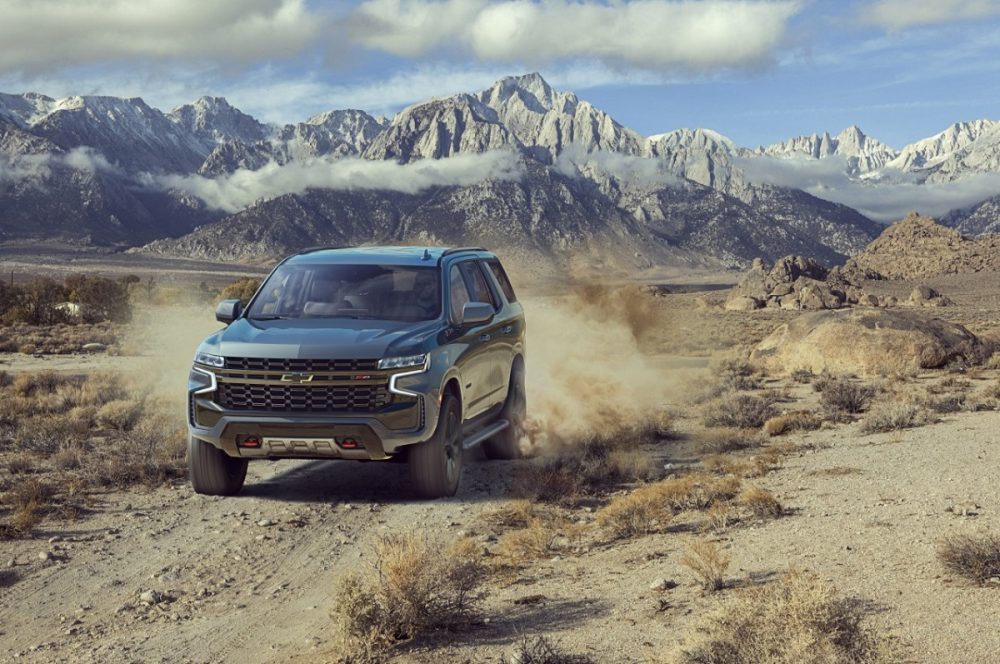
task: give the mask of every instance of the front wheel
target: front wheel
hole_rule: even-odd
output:
[[[431,439],[412,446],[408,458],[411,482],[415,492],[419,497],[434,498],[453,496],[457,492],[461,477],[463,449],[461,409],[458,401],[452,394],[447,394],[443,400],[436,430]]]
[[[483,450],[488,459],[517,459],[524,456],[521,446],[521,440],[524,434],[524,424],[526,417],[526,397],[523,365],[518,363],[512,369],[508,394],[500,417],[508,421],[508,427],[483,443]]]
[[[189,437],[188,450],[189,478],[194,491],[199,494],[229,496],[237,494],[244,485],[249,460],[230,457],[221,450],[208,443],[193,437]]]

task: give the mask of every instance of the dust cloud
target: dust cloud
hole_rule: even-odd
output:
[[[636,286],[608,287],[582,284],[561,295],[521,295],[527,319],[527,344],[528,439],[523,443],[534,453],[545,453],[593,435],[617,433],[639,425],[656,422],[669,402],[678,395],[680,382],[652,346],[653,335],[663,327],[665,314],[653,298]],[[138,385],[172,410],[183,414],[186,380],[196,348],[204,337],[219,328],[210,305],[193,303],[150,307],[138,310],[123,342],[124,355],[134,356],[129,363]]]
[[[663,324],[664,314],[653,298],[636,286],[613,288],[583,284],[565,295],[542,297],[522,297],[527,322],[526,385],[528,401],[528,440],[521,443],[534,453],[546,453],[595,435],[612,435],[647,424],[658,424],[664,415],[665,407],[678,392],[680,381],[672,377],[665,363],[652,346],[653,335]]]

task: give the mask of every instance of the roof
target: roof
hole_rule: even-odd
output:
[[[459,248],[412,246],[364,246],[366,247],[320,248],[305,249],[299,253],[289,257],[288,262],[300,264],[339,264],[396,265],[429,266],[437,265],[444,256],[467,251],[486,256],[493,255],[482,248]]]

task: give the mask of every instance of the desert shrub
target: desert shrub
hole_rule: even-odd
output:
[[[5,464],[8,471],[12,475],[33,473],[40,470],[40,459],[31,453],[22,452],[9,456]]]
[[[568,654],[561,651],[558,645],[543,636],[537,636],[533,637],[525,636],[516,644],[510,657],[500,659],[500,664],[592,664],[592,660],[585,656]]]
[[[554,503],[573,503],[586,496],[600,493],[625,483],[655,480],[662,475],[662,470],[638,445],[639,441],[627,432],[619,435],[592,437],[572,445],[563,446],[554,456],[540,458],[519,467],[513,488],[514,494],[533,500]]]
[[[730,394],[706,405],[703,416],[704,425],[710,427],[759,428],[774,414],[773,399],[747,394]]]
[[[728,600],[715,612],[696,624],[692,639],[695,643],[678,654],[675,659],[676,664],[747,664],[761,662],[772,664],[888,664],[902,660],[892,643],[864,625],[865,614],[860,603],[838,596],[830,585],[812,574],[790,573],[777,582],[744,590]]]
[[[812,370],[807,368],[792,371],[790,375],[791,379],[796,383],[807,384],[812,382],[815,376]]]
[[[96,420],[99,425],[106,428],[121,431],[129,431],[136,425],[142,413],[143,403],[138,401],[124,400],[114,400],[106,403],[99,408],[96,413]]]
[[[103,445],[94,448],[86,455],[78,473],[88,486],[123,488],[138,485],[156,486],[168,480],[183,476],[185,471],[186,431],[175,419],[167,415],[155,413],[142,417],[130,431],[114,431]]]
[[[0,522],[0,539],[10,539],[30,536],[35,527],[43,520],[45,512],[51,509],[55,491],[53,486],[38,479],[28,478],[18,482],[2,496],[2,503],[9,513],[4,520]]]
[[[553,551],[553,543],[558,533],[549,522],[533,517],[525,527],[507,532],[500,537],[497,544],[497,553],[502,557],[515,563],[542,558],[550,555]]]
[[[710,369],[716,376],[720,385],[725,389],[732,390],[754,390],[759,388],[762,382],[760,372],[747,361],[741,358],[725,358],[712,363]]]
[[[706,509],[717,503],[730,500],[738,494],[742,483],[737,477],[729,476],[720,477],[699,473],[693,473],[677,478],[668,479],[651,486],[651,490],[657,491],[664,504],[676,512]]]
[[[228,285],[220,292],[216,301],[220,301],[230,299],[239,299],[244,307],[246,306],[261,284],[261,279],[252,277],[243,277]]]
[[[948,571],[968,579],[978,584],[985,584],[1000,577],[1000,536],[993,534],[982,534],[978,535],[952,535],[941,541],[938,548],[938,556]]]
[[[19,421],[11,437],[11,441],[15,449],[35,452],[41,454],[50,454],[56,451],[62,444],[76,444],[85,440],[89,430],[77,421],[64,414],[51,414],[41,417],[26,418]]]
[[[81,316],[84,321],[93,322],[108,320],[115,322],[128,322],[131,318],[132,310],[128,280],[114,280],[106,278],[78,274],[68,276],[63,285],[69,301],[80,306]]]
[[[927,410],[915,403],[894,401],[890,402],[879,403],[870,410],[861,421],[860,428],[863,433],[875,433],[892,431],[923,426],[933,421]]]
[[[767,420],[764,424],[764,432],[770,436],[777,436],[796,431],[806,431],[818,429],[822,424],[822,419],[815,414],[807,411],[793,411],[775,416]]]
[[[629,538],[658,531],[667,526],[672,516],[660,485],[648,485],[621,496],[617,496],[606,506],[597,512],[597,524],[615,538]]]
[[[697,447],[700,454],[720,454],[745,449],[758,447],[763,444],[763,440],[759,432],[751,429],[745,429],[722,427],[707,430],[697,441]]]
[[[705,514],[705,520],[704,529],[720,532],[726,529],[736,518],[733,510],[729,504],[723,503],[717,503],[708,509]]]
[[[483,595],[479,592],[484,576],[483,569],[477,561],[419,533],[385,535],[375,543],[372,558],[373,566],[362,572],[348,573],[337,585],[331,614],[340,644],[351,662],[379,662],[394,644],[440,629],[455,627],[467,623]]]
[[[685,553],[680,560],[681,564],[691,570],[702,587],[707,592],[715,592],[725,588],[725,575],[731,560],[715,543],[708,540],[693,540],[688,543]]]
[[[81,381],[78,377],[51,371],[41,371],[37,372],[26,372],[18,374],[13,381],[13,390],[17,395],[29,397],[55,393],[57,389],[66,385],[77,384]]]
[[[953,413],[974,408],[974,401],[962,392],[953,392],[944,394],[930,395],[922,401],[930,411],[941,414]]]
[[[749,510],[752,514],[758,518],[769,518],[778,517],[783,514],[784,510],[781,504],[778,500],[771,492],[759,487],[753,486],[749,486],[744,488],[738,496],[736,502],[741,506]]]
[[[827,380],[821,389],[820,403],[827,411],[837,414],[856,414],[865,411],[876,391],[873,386],[854,382],[844,376]]]
[[[524,498],[510,501],[495,509],[484,512],[479,518],[486,524],[496,529],[507,528],[525,528],[536,515],[536,505],[531,501]]]

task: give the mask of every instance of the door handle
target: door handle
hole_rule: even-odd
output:
[[[485,341],[489,341],[492,337],[489,333],[485,333],[485,334],[480,335],[479,340],[485,342]]]

